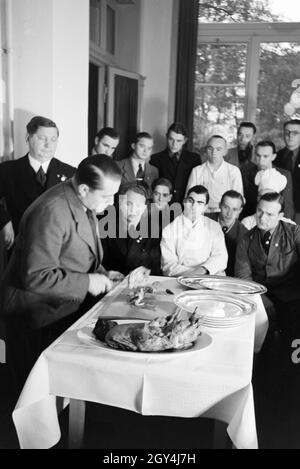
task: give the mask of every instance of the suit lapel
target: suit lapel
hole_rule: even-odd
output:
[[[27,199],[32,201],[36,199],[41,193],[38,188],[35,178],[35,173],[29,162],[28,154],[17,161],[17,171],[16,180],[17,178],[19,188],[22,190]]]
[[[64,183],[66,197],[68,201],[69,207],[73,215],[75,222],[76,222],[77,232],[81,239],[88,244],[91,250],[97,259],[97,246],[96,246],[91,226],[89,220],[85,211],[73,188],[72,182],[71,180]]]
[[[130,158],[126,158],[124,161],[123,171],[123,175],[126,180],[129,181],[135,180],[135,176]]]
[[[48,168],[47,174],[47,178],[46,189],[52,187],[61,182],[64,175],[60,169],[60,163],[56,158],[52,158]]]

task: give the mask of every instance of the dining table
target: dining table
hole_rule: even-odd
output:
[[[92,330],[99,317],[119,317],[126,319],[137,317],[144,321],[174,313],[177,307],[173,299],[187,289],[174,278],[151,276],[148,280],[149,286],[155,281],[162,293],[154,297],[155,310],[133,306],[128,300],[128,287],[126,279],[115,287],[50,345],[42,353],[31,370],[14,409],[12,416],[21,448],[28,449],[44,449],[54,447],[61,438],[59,412],[69,404],[69,447],[80,447],[83,441],[86,401],[122,408],[148,416],[169,416],[187,418],[208,418],[223,422],[234,447],[241,449],[257,449],[258,445],[252,383],[253,356],[260,351],[268,329],[268,320],[260,294],[247,295],[256,306],[255,312],[246,316],[240,324],[229,327],[220,328],[202,325],[203,337],[209,338],[200,346],[178,352],[142,353],[111,349],[93,337]]]

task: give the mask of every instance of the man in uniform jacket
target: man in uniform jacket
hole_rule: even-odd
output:
[[[294,218],[297,224],[300,224],[300,119],[294,119],[284,123],[284,138],[286,146],[277,153],[277,157],[274,163],[277,167],[282,168],[291,172],[293,181],[293,196],[295,213]]]
[[[169,128],[167,134],[167,148],[161,152],[152,155],[150,162],[159,170],[159,177],[168,179],[171,181],[173,188],[173,196],[172,201],[182,203],[185,195],[186,187],[191,171],[194,167],[201,164],[201,160],[200,155],[197,154],[184,149],[184,146],[187,141],[187,129],[180,123],[173,123]]]
[[[74,174],[75,168],[59,160],[54,157],[56,150],[59,134],[56,124],[51,120],[41,116],[35,116],[27,125],[27,140],[29,151],[25,156],[15,160],[3,162],[0,166],[0,199],[4,198],[6,205],[6,211],[0,212],[0,226],[3,230],[4,242],[7,249],[11,248],[23,214],[29,205],[46,190],[69,178]]]
[[[21,375],[16,379],[20,385],[23,381],[40,352],[76,319],[78,314],[87,309],[96,301],[97,296],[106,292],[112,287],[112,280],[121,274],[107,272],[102,267],[102,249],[95,213],[104,210],[108,205],[113,203],[114,195],[119,189],[121,174],[115,162],[107,155],[98,155],[84,159],[80,164],[73,178],[58,185],[43,194],[28,208],[23,216],[13,252],[3,278],[1,289],[3,303],[1,310],[7,325],[7,361],[13,365],[13,370]]]
[[[300,269],[300,227],[294,224],[282,222],[282,218],[284,210],[284,204],[282,195],[270,192],[261,196],[258,203],[256,213],[257,225],[247,233],[238,244],[236,255],[235,274],[239,278],[256,281],[266,286],[268,290],[266,295],[273,304],[274,308],[269,309],[269,320],[273,321],[273,314],[277,313],[275,319],[281,326],[295,337],[300,334],[300,291],[299,287]]]

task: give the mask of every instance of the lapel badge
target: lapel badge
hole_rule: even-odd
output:
[[[57,177],[63,182],[68,178],[64,175],[57,174]]]

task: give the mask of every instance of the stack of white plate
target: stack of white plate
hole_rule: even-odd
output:
[[[203,325],[216,328],[236,327],[243,323],[248,316],[254,313],[256,309],[256,303],[247,298],[232,295],[224,292],[203,290],[198,290],[196,291],[188,291],[180,294],[175,297],[174,301],[177,306],[183,310],[192,313],[196,311],[197,314],[203,318]]]

